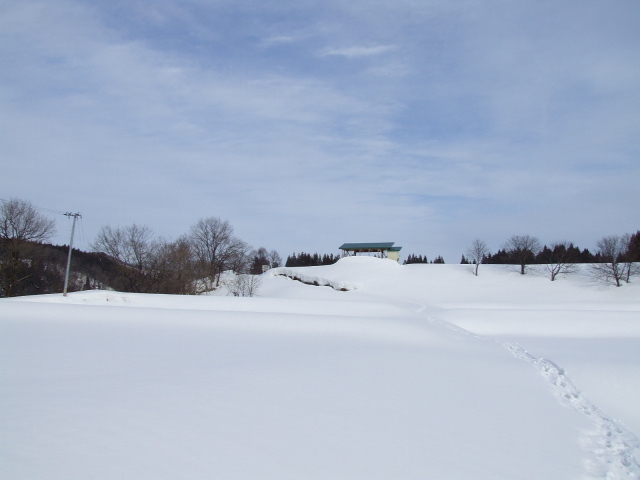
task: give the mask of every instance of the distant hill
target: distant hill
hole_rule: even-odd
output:
[[[35,295],[40,294],[59,293],[63,291],[68,252],[68,246],[36,243],[28,243],[25,248],[15,276],[18,280],[13,286],[12,291],[13,296]],[[74,291],[110,288],[115,277],[117,263],[105,253],[87,252],[73,248],[68,291]],[[4,278],[7,274],[0,264],[0,276]],[[0,251],[7,252],[6,246],[0,244]],[[0,296],[5,296],[4,291],[0,287]]]

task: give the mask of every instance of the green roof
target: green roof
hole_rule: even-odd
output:
[[[392,250],[394,242],[379,242],[377,243],[347,243],[343,244],[340,248],[342,250]],[[400,246],[395,248],[401,248]]]

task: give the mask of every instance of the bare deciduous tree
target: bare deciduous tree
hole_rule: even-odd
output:
[[[623,236],[612,235],[603,238],[597,242],[598,251],[600,262],[592,265],[592,270],[595,276],[607,282],[610,282],[620,288],[621,282],[625,277],[627,265],[624,260],[624,257],[627,252],[629,244],[627,239]]]
[[[14,198],[0,201],[0,295],[9,296],[19,295],[17,288],[20,283],[29,277],[29,269],[25,268],[28,262],[33,260],[33,256],[38,251],[37,246],[55,234],[55,222],[40,214],[30,202]]]
[[[244,297],[251,297],[256,296],[261,283],[262,278],[258,275],[246,274],[238,274],[236,273],[233,279],[227,283],[227,287],[233,296]]]
[[[134,224],[130,226],[119,228],[113,228],[109,226],[103,226],[91,247],[94,251],[103,252],[119,262],[118,277],[122,284],[116,286],[128,292],[145,293],[153,290],[155,261],[156,263],[155,252],[159,246],[157,241],[153,239],[153,234],[149,227]]]
[[[175,242],[159,241],[157,251],[153,253],[155,259],[153,269],[156,278],[154,282],[158,293],[179,294],[198,294],[197,288],[195,266],[190,244],[186,238],[182,237]]]
[[[520,265],[520,272],[523,276],[526,272],[526,265],[533,262],[537,253],[540,251],[540,242],[536,237],[529,235],[513,235],[506,243],[503,248],[509,255],[513,261]]]
[[[490,253],[489,249],[485,242],[479,239],[475,239],[472,244],[467,250],[467,260],[474,264],[474,273],[477,277],[478,273],[479,264],[482,263],[484,257]]]
[[[108,226],[102,228],[92,246],[93,250],[105,253],[117,262],[115,274],[110,280],[111,287],[128,292],[142,293],[197,294],[195,267],[190,244],[184,236],[174,242],[154,238],[153,233],[149,227],[135,224],[127,227],[115,228]]]
[[[277,268],[281,266],[283,262],[281,257],[276,250],[271,250],[269,253],[269,260],[271,268]]]
[[[0,201],[0,238],[21,241],[42,242],[48,239],[55,234],[55,222],[38,213],[36,209],[30,202],[14,198],[7,201],[4,200]]]
[[[544,263],[544,267],[550,277],[551,282],[556,280],[558,274],[571,274],[576,272],[578,267],[575,263],[576,260],[572,253],[572,244],[565,241],[552,243],[550,248],[546,247],[542,250],[539,257]]]
[[[247,245],[233,235],[233,228],[228,221],[224,221],[216,217],[210,217],[198,221],[190,230],[188,237],[194,254],[203,277],[211,283],[219,284],[220,274],[226,269],[238,264],[246,253]]]
[[[251,258],[250,254],[251,250],[251,246],[244,242],[236,238],[234,242],[231,245],[224,257],[223,265],[226,270],[231,270],[237,273],[245,273],[250,269]]]

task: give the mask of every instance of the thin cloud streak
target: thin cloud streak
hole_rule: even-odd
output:
[[[349,58],[378,56],[377,55],[388,53],[396,49],[396,47],[391,45],[380,45],[369,47],[357,46],[338,48],[332,48],[328,49],[321,54],[323,56],[341,56]]]

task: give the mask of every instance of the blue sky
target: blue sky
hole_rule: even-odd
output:
[[[284,257],[295,251],[332,253],[344,242],[395,241],[408,254],[443,255],[447,262],[455,262],[476,237],[485,240],[494,252],[513,234],[535,234],[544,244],[564,239],[591,250],[602,236],[634,232],[640,228],[640,6],[637,1],[459,1],[424,0],[364,1],[236,1],[218,0],[146,1],[0,0],[0,198],[19,197],[45,208],[83,213],[78,247],[88,249],[101,225],[147,224],[159,236],[175,239],[201,218],[213,215],[230,221],[239,237],[256,247],[275,249]],[[57,243],[68,242],[69,224],[59,216]]]

